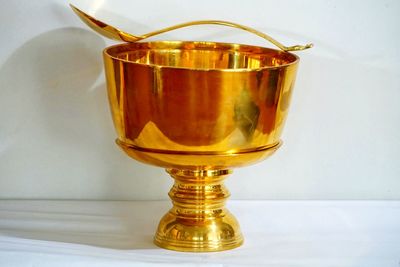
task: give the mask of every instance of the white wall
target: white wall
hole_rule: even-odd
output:
[[[290,113],[283,137],[285,144],[273,157],[257,165],[237,170],[227,182],[235,199],[400,199],[400,1],[235,1],[231,0],[173,1],[121,1],[102,0],[80,1],[71,1],[84,10],[133,33],[143,33],[176,23],[199,19],[214,19],[229,20],[248,25],[270,34],[286,44],[314,42],[316,48],[300,53],[301,63]],[[4,1],[0,10],[0,198],[131,199],[164,199],[172,181],[163,170],[140,164],[128,158],[114,144],[115,135],[108,109],[102,67],[101,50],[111,43],[91,31],[76,18],[64,0],[24,1]],[[262,39],[236,30],[212,26],[198,27],[169,33],[154,39],[197,39],[267,45]]]

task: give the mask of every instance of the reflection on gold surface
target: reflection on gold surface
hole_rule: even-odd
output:
[[[287,108],[297,66],[297,57],[291,54],[257,47],[199,42],[156,42],[119,45],[109,48],[105,52],[110,101],[120,141],[143,148],[158,149],[162,148],[171,151],[219,151],[251,149],[276,144],[279,140],[280,133],[287,113]],[[284,107],[278,108],[282,101],[285,95]],[[170,47],[171,53],[167,52]]]
[[[229,194],[223,184],[223,180],[230,172],[231,168],[243,166],[263,160],[277,150],[281,144],[280,137],[287,114],[297,69],[298,57],[290,53],[265,48],[243,45],[206,42],[193,42],[164,41],[156,42],[123,44],[107,48],[104,52],[104,57],[109,99],[115,127],[118,135],[117,143],[128,155],[142,162],[166,168],[175,181],[174,185],[169,194],[175,206],[161,220],[155,239],[156,244],[165,248],[184,251],[213,251],[229,249],[239,246],[243,241],[237,221],[225,208],[224,204]]]

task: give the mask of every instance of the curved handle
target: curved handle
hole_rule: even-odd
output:
[[[200,20],[198,21],[193,21],[172,26],[159,30],[140,36],[142,40],[143,39],[156,35],[177,29],[190,26],[207,24],[220,25],[231,27],[243,30],[254,34],[259,36],[264,39],[270,42],[279,48],[284,51],[299,51],[307,49],[313,47],[313,44],[311,43],[304,45],[285,46],[270,36],[266,34],[249,27],[239,24],[231,22],[218,20]]]
[[[243,30],[252,33],[261,37],[270,42],[279,48],[284,51],[298,51],[307,49],[312,47],[313,44],[300,45],[288,46],[290,47],[285,46],[268,35],[249,27],[235,23],[226,21],[216,20],[205,20],[193,21],[172,26],[159,30],[152,32],[139,36],[128,33],[121,30],[117,28],[100,21],[77,8],[71,4],[70,5],[74,12],[78,15],[81,20],[94,30],[100,34],[110,39],[119,40],[127,42],[136,42],[147,38],[153,36],[170,31],[181,28],[196,25],[212,24],[217,25],[221,25],[235,28]]]

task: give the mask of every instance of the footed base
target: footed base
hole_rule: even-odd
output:
[[[175,179],[175,183],[168,195],[172,198],[173,207],[161,220],[154,239],[155,244],[163,248],[180,251],[193,252],[205,252],[218,251],[232,249],[239,246],[243,243],[243,239],[238,222],[234,217],[225,207],[225,201],[230,195],[221,181],[231,172],[228,170],[198,170],[200,171],[168,169],[168,173]]]
[[[239,226],[231,214],[225,214],[225,218],[222,218],[210,221],[203,224],[188,225],[188,224],[179,220],[174,214],[168,213],[162,219],[158,228],[154,241],[157,246],[167,249],[190,252],[207,252],[233,249],[239,246],[243,243],[243,238],[239,230]]]

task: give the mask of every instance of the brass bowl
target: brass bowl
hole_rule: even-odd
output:
[[[126,43],[109,47],[103,51],[109,99],[114,123],[118,135],[117,144],[132,158],[145,163],[165,168],[176,181],[169,194],[174,207],[161,219],[155,238],[155,243],[164,248],[182,251],[216,251],[234,248],[242,244],[243,240],[237,220],[225,209],[225,202],[229,194],[222,181],[230,173],[232,168],[253,164],[264,159],[277,150],[281,143],[280,138],[287,114],[299,59],[296,55],[279,50],[247,45],[207,42],[161,41],[157,42]]]

